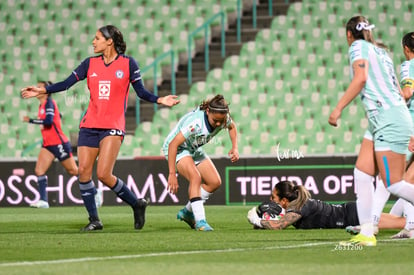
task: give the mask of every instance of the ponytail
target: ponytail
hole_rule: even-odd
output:
[[[295,186],[294,188],[294,192],[297,198],[289,203],[289,208],[294,210],[299,211],[303,206],[307,200],[311,197],[309,192],[307,189],[300,185],[301,186]]]
[[[360,16],[355,16],[350,19],[349,20],[346,25],[346,31],[350,31],[355,40],[364,40],[373,44],[381,48],[387,49],[387,47],[382,43],[377,42],[374,38],[372,33],[372,29],[374,29],[376,25],[370,24],[369,24],[368,20],[363,16],[358,15]]]
[[[281,181],[275,185],[275,188],[280,199],[285,198],[289,201],[289,209],[291,209],[295,211],[299,211],[303,206],[305,203],[311,196],[308,190],[302,186],[301,185],[295,186],[292,182],[288,181]]]

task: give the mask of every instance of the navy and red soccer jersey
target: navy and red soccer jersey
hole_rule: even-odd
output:
[[[68,142],[68,139],[63,132],[61,126],[61,119],[58,107],[55,101],[49,97],[43,104],[39,105],[38,116],[38,120],[32,123],[41,124],[41,132],[43,139],[43,147],[50,146],[61,144]]]
[[[86,58],[72,73],[66,80],[47,86],[46,89],[48,93],[53,93],[69,89],[72,85],[81,80],[87,79],[88,88],[90,92],[90,101],[87,111],[80,124],[80,128],[111,129],[115,129],[125,131],[125,116],[130,85],[131,83],[139,98],[154,103],[158,101],[158,97],[145,89],[141,77],[140,71],[137,63],[133,58],[122,54],[119,54],[114,61],[109,64],[105,64],[102,55]]]
[[[89,67],[87,73],[87,82],[90,92],[90,100],[88,109],[80,124],[80,128],[96,128],[125,130],[125,115],[130,84],[129,59],[124,56],[118,56],[109,66],[105,65],[102,57],[93,57],[89,59]]]

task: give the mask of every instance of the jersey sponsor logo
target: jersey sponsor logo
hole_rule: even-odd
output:
[[[197,146],[201,146],[209,142],[212,137],[211,136],[201,135],[196,137],[195,138],[195,142]]]
[[[106,81],[102,80],[100,81],[99,82],[99,99],[102,99],[109,100],[110,92],[111,83],[110,81]]]
[[[116,72],[116,76],[118,79],[122,79],[124,75],[124,72],[121,70],[117,70]]]

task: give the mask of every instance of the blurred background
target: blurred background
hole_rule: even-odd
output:
[[[358,14],[365,15],[374,26],[374,38],[388,46],[397,72],[404,58],[401,45],[402,36],[411,30],[414,4],[410,1],[396,0],[392,1],[292,0],[117,0],[9,0],[0,2],[0,56],[1,60],[0,81],[0,159],[37,157],[41,142],[41,134],[38,126],[21,122],[23,116],[37,117],[38,103],[37,99],[21,100],[19,92],[22,87],[36,84],[39,80],[62,81],[88,56],[94,55],[91,44],[98,27],[109,24],[117,26],[121,31],[127,44],[127,53],[139,62],[146,88],[161,96],[173,93],[179,96],[182,103],[174,108],[162,108],[139,100],[131,88],[127,112],[127,134],[120,152],[121,157],[159,156],[163,140],[182,115],[196,107],[203,100],[216,94],[223,94],[230,104],[231,114],[238,126],[240,154],[246,156],[275,156],[277,150],[299,151],[304,155],[356,155],[367,123],[359,98],[346,108],[338,128],[330,127],[327,122],[331,110],[350,82],[348,58],[348,47],[345,36],[345,23],[351,17]],[[63,128],[76,152],[78,125],[82,114],[86,109],[90,97],[85,80],[74,85],[70,90],[53,95],[63,117]],[[227,154],[232,145],[225,131],[204,148],[211,157]]]

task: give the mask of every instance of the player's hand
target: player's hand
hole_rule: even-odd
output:
[[[341,111],[339,109],[335,108],[330,115],[328,120],[329,124],[336,127],[337,126],[337,122],[341,115]]]
[[[175,95],[169,95],[167,96],[166,96],[158,98],[157,103],[167,106],[171,107],[172,106],[176,105],[180,103],[180,100],[176,99],[179,97]]]
[[[237,149],[231,149],[228,154],[230,158],[231,162],[235,162],[239,160],[239,153]]]
[[[29,122],[30,120],[30,118],[28,116],[24,116],[22,120],[25,122]]]
[[[21,97],[27,99],[25,98],[30,98],[38,96],[40,94],[46,93],[46,92],[45,88],[41,87],[31,86],[29,86],[22,89],[21,90]]]
[[[414,152],[414,136],[411,136],[410,139],[409,143],[408,148],[410,152]]]
[[[260,222],[261,220],[257,213],[256,208],[257,207],[254,207],[248,211],[247,218],[250,224],[254,225],[254,226],[259,228],[263,228],[263,227]]]
[[[170,173],[168,177],[168,189],[167,189],[170,193],[175,194],[177,193],[179,187],[177,177],[175,173]]]

